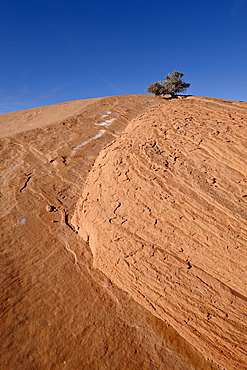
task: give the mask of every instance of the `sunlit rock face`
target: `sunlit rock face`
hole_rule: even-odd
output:
[[[190,97],[186,99],[165,100],[141,114],[130,123],[124,133],[102,151],[88,177],[72,221],[75,228],[84,239],[88,240],[93,254],[95,266],[102,271],[120,287],[132,295],[134,299],[160,318],[167,321],[192,344],[207,357],[227,369],[244,369],[246,365],[246,315],[247,311],[246,294],[246,257],[247,235],[246,227],[247,177],[247,128],[247,103]]]
[[[127,95],[70,102],[0,115],[0,170],[1,174],[0,191],[0,280],[1,294],[0,307],[1,315],[0,336],[1,340],[0,370],[27,369],[63,369],[76,370],[80,369],[105,370],[113,369],[130,370],[170,369],[183,370],[215,370],[214,364],[204,358],[172,328],[139,305],[98,270],[93,269],[90,249],[73,230],[70,223],[82,186],[94,162],[102,148],[123,132],[129,121],[145,110],[158,103],[159,99],[145,95]]]

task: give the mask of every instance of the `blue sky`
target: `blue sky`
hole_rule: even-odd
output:
[[[2,0],[0,6],[0,113],[59,103],[78,99],[127,94],[145,94],[147,86],[156,81],[161,80],[175,69],[185,74],[184,79],[191,84],[188,94],[247,101],[247,0],[239,0],[107,0]]]

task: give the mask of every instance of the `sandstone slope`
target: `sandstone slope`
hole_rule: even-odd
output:
[[[1,339],[0,368],[4,370],[29,369],[107,370],[112,369],[179,369],[184,370],[213,369],[212,365],[205,360],[167,324],[156,318],[139,305],[126,293],[119,289],[99,271],[93,268],[91,252],[88,247],[71,228],[70,220],[87,174],[101,149],[120,134],[131,119],[158,102],[151,96],[121,96],[73,102],[0,115],[1,176],[0,237],[1,262],[0,271],[1,303],[1,316],[0,335]]]
[[[146,111],[131,122],[124,133],[102,151],[89,175],[72,221],[77,231],[89,244],[93,253],[94,265],[142,305],[158,317],[172,324],[175,329],[204,355],[226,369],[246,369],[247,349],[246,324],[247,320],[246,263],[247,230],[246,225],[247,207],[247,103],[225,101],[217,99],[189,97],[185,99],[165,100]]]

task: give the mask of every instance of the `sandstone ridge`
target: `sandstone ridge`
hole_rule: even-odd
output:
[[[72,229],[70,222],[83,183],[100,150],[122,132],[130,120],[159,101],[152,96],[142,95],[129,95],[78,101],[0,115],[1,186],[0,193],[0,248],[1,256],[0,281],[1,295],[0,306],[1,316],[0,335],[1,339],[0,362],[1,370],[31,369],[78,370],[98,369],[103,370],[169,369],[180,370],[215,370],[212,363],[207,361],[172,328],[139,305],[126,293],[119,289],[104,274],[93,268],[91,250]]]
[[[123,134],[101,151],[88,177],[72,220],[73,225],[81,236],[88,241],[93,254],[94,265],[120,287],[129,293],[138,302],[158,317],[172,324],[175,329],[205,356],[226,369],[246,369],[246,320],[247,304],[246,257],[247,233],[246,227],[247,175],[247,125],[247,103],[207,98],[188,97],[184,99],[165,100],[133,119]]]

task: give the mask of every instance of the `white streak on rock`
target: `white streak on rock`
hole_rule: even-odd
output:
[[[109,127],[110,126],[112,122],[116,120],[117,119],[114,118],[110,119],[100,123],[96,123],[94,124],[98,126],[102,126]]]
[[[102,126],[109,127],[110,126],[112,122],[116,120],[116,118],[111,118],[113,119],[106,120],[102,122],[98,123],[96,123],[93,125]],[[112,112],[110,111],[107,112],[99,118],[102,119],[102,120],[108,117]]]
[[[74,156],[78,150],[82,147],[86,145],[92,141],[99,138],[100,137],[104,134],[106,130],[103,129],[101,130],[93,137],[80,144],[72,150],[71,155],[72,156]]]

